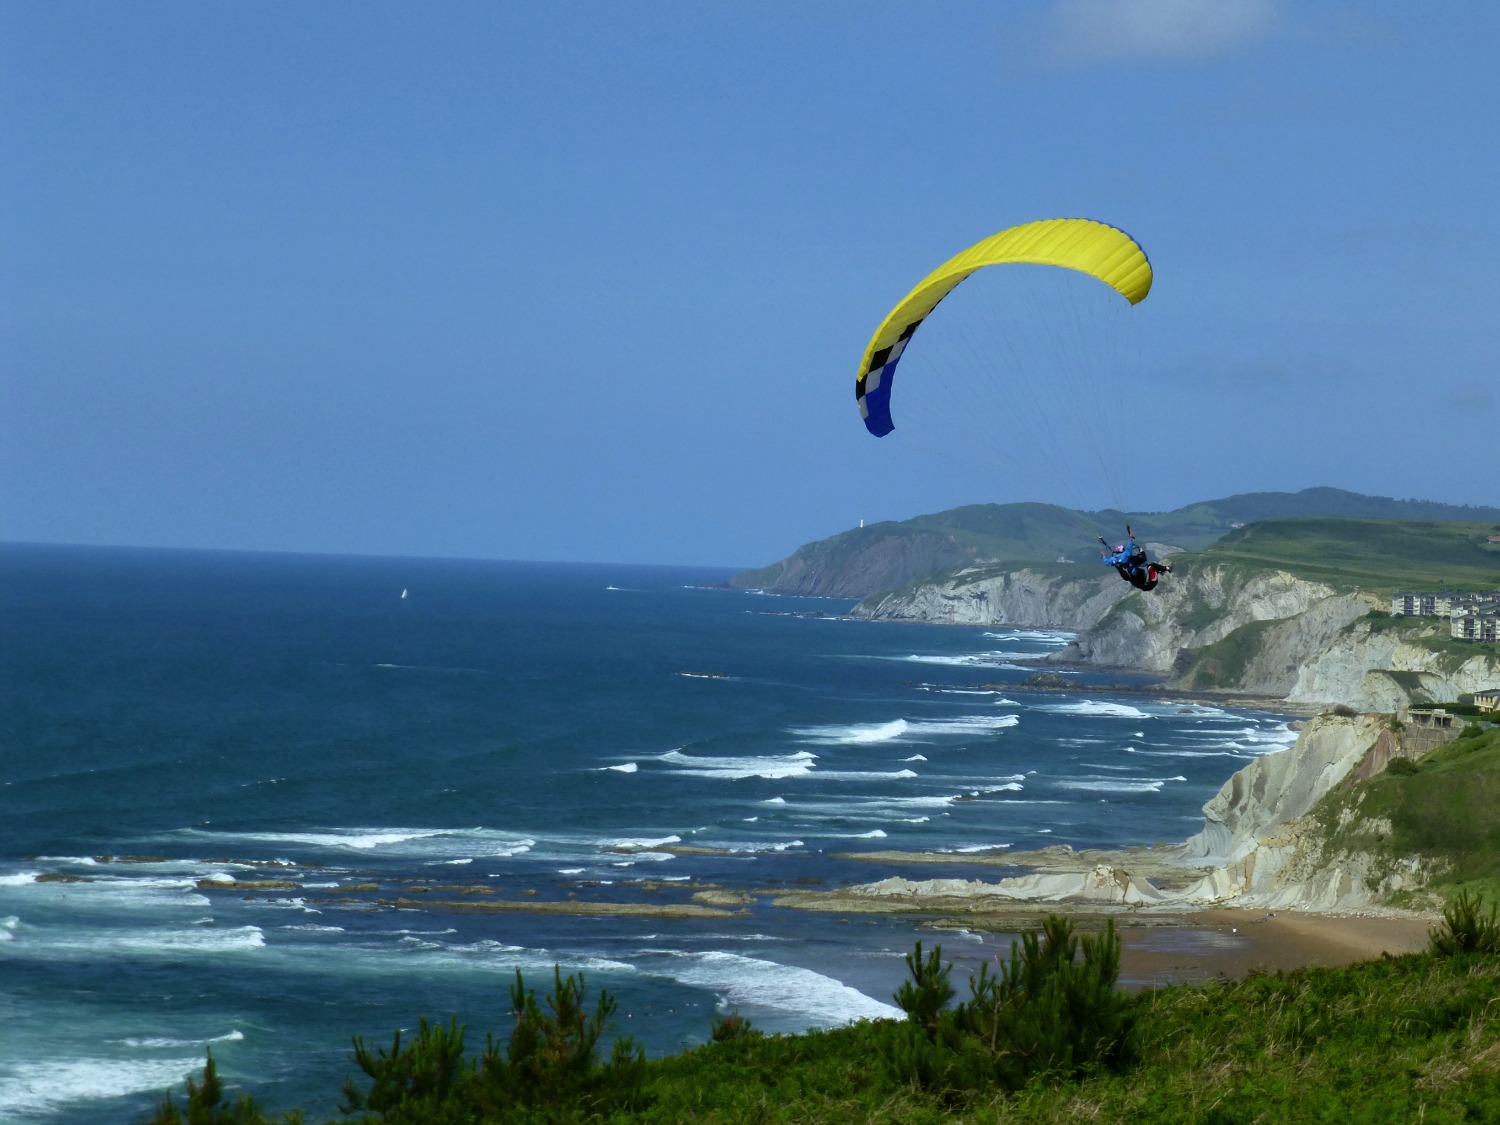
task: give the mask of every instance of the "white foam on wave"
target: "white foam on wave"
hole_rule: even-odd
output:
[[[680,835],[673,834],[663,837],[607,839],[600,841],[600,845],[608,849],[621,850],[649,850],[670,844],[682,843]]]
[[[200,1047],[212,1043],[240,1041],[246,1037],[242,1031],[235,1029],[224,1034],[206,1038],[189,1039],[160,1037],[133,1037],[118,1040],[126,1046],[137,1048],[164,1049]]]
[[[994,651],[988,652],[961,654],[910,654],[904,657],[884,658],[923,664],[960,667],[983,667],[1030,671],[1029,667],[1017,666],[1013,662],[1019,660],[1034,661],[1039,659],[1039,654],[1030,652]]]
[[[806,741],[823,745],[856,745],[886,742],[902,737],[908,731],[908,722],[902,718],[887,722],[844,725],[833,725],[808,728],[793,728],[792,732]]]
[[[1186,737],[1192,739],[1205,749],[1236,752],[1243,756],[1261,756],[1289,748],[1295,743],[1298,733],[1281,727],[1270,728],[1247,726],[1238,730],[1192,731],[1183,732]]]
[[[0,877],[0,884],[23,889],[29,897],[50,902],[65,900],[69,911],[98,912],[114,916],[123,913],[173,911],[185,908],[197,910],[209,905],[209,900],[198,891],[196,878],[136,877],[92,874],[77,882],[36,881],[39,873],[27,873],[8,882]],[[203,877],[210,877],[214,872],[205,872]]]
[[[1145,778],[1083,777],[1064,780],[1057,783],[1058,787],[1063,789],[1094,792],[1135,793],[1160,792],[1164,784],[1171,782],[1184,782],[1188,779],[1181,775],[1165,778]]]
[[[800,1016],[822,1024],[840,1024],[860,1019],[902,1018],[901,1009],[870,997],[838,980],[807,969],[721,951],[697,953],[662,951],[659,966],[662,974],[685,984],[705,988],[720,994],[729,1007],[740,1009],[759,1009]]]
[[[36,878],[42,872],[29,871],[0,876],[0,887],[7,886],[27,886],[35,883]]]
[[[859,782],[888,781],[912,779],[921,776],[908,768],[897,771],[819,771],[817,776],[824,780]]]
[[[1221,757],[1242,758],[1248,756],[1238,750],[1230,749],[1206,750],[1155,750],[1126,746],[1125,752],[1142,756],[1157,757],[1188,758],[1208,758]]]
[[[1044,705],[1039,709],[1054,713],[1138,719],[1152,719],[1152,715],[1135,707],[1117,702],[1096,700],[1083,700],[1079,702]]]
[[[189,930],[158,927],[122,928],[52,927],[48,926],[24,927],[16,931],[15,952],[20,956],[54,958],[131,956],[161,956],[173,958],[185,956],[212,956],[251,952],[265,947],[263,932],[258,926],[220,928],[197,926]]]
[[[596,772],[613,771],[628,774],[632,774],[637,772],[639,768],[638,763],[634,762],[628,762],[620,764],[602,767]]]
[[[920,689],[935,694],[969,696],[994,696],[993,703],[998,706],[1021,706],[1018,702],[1005,697],[999,692],[993,689],[961,688],[950,687],[928,684],[921,684]]]
[[[739,780],[751,778],[776,779],[791,779],[808,776],[815,769],[816,755],[804,751],[786,755],[731,757],[717,757],[686,754],[677,749],[658,756],[657,760],[684,768],[669,772],[690,776],[704,776],[724,780]]]
[[[1027,640],[1060,646],[1065,646],[1077,637],[1076,633],[1067,631],[1035,630],[1018,629],[1004,632],[985,632],[984,636],[1001,640]]]
[[[1019,716],[1013,714],[997,715],[966,716],[949,719],[916,720],[909,724],[909,732],[919,735],[942,735],[965,736],[1012,728],[1020,724]]]
[[[977,854],[991,851],[1008,849],[1013,847],[1013,843],[1001,843],[999,844],[981,844],[956,847],[951,849],[945,849],[951,854]]]
[[[486,828],[364,828],[353,827],[303,831],[267,832],[215,832],[193,829],[186,830],[181,834],[227,841],[269,844],[281,848],[300,846],[336,851],[373,852],[420,858],[509,857],[526,853],[536,845],[536,839],[521,834]]]
[[[915,754],[901,760],[907,762],[928,761],[927,756],[919,754]]]
[[[188,1074],[196,1074],[204,1066],[201,1055],[167,1059],[126,1060],[106,1058],[58,1059],[0,1065],[0,1120],[19,1121],[47,1116],[72,1103],[95,1101],[143,1093],[156,1093],[179,1084]]]

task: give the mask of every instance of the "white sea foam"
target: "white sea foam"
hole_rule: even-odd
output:
[[[49,926],[25,927],[17,932],[17,952],[24,956],[71,958],[81,956],[92,958],[119,956],[155,956],[176,957],[197,955],[210,956],[251,952],[266,946],[260,927],[247,925],[227,928],[199,927],[180,929],[157,927],[125,928],[53,927]]]
[[[1017,702],[1005,697],[999,692],[993,689],[961,688],[950,687],[928,684],[922,684],[920,689],[936,694],[970,696],[992,696],[996,697],[993,701],[996,706],[1021,706]]]
[[[680,750],[673,750],[657,757],[660,761],[683,768],[671,772],[692,776],[705,776],[725,780],[738,780],[750,778],[779,779],[790,779],[808,776],[815,769],[816,755],[804,751],[786,755],[750,757],[715,757],[683,754]]]
[[[1187,780],[1183,775],[1166,778],[1139,778],[1133,779],[1109,777],[1083,777],[1064,780],[1057,783],[1058,787],[1063,789],[1094,792],[1136,793],[1159,792],[1164,784],[1171,782],[1182,782]]]
[[[634,865],[638,862],[657,862],[671,860],[678,858],[674,853],[650,851],[631,852],[628,858],[610,861],[610,866],[621,867],[629,867]]]
[[[317,831],[257,832],[211,832],[192,829],[180,834],[210,838],[219,842],[267,843],[278,848],[301,846],[334,851],[372,852],[417,858],[508,857],[526,853],[536,845],[536,839],[517,833],[477,827],[462,829],[436,828],[334,828]]]
[[[869,839],[886,838],[888,834],[884,831],[880,829],[875,829],[867,832],[848,835],[842,838],[855,839]]]
[[[812,743],[824,745],[854,745],[887,742],[901,737],[908,731],[908,722],[902,718],[887,722],[845,725],[835,725],[810,728],[793,728],[793,733]]]
[[[807,969],[726,952],[693,953],[664,951],[653,968],[680,982],[720,993],[731,1008],[768,1010],[778,1013],[793,1014],[826,1024],[839,1024],[859,1019],[901,1018],[902,1012],[894,1006],[872,998],[835,979]]]
[[[1077,638],[1077,633],[1058,630],[1057,631],[1029,630],[1022,629],[1008,631],[1003,633],[987,632],[983,636],[1001,640],[1027,640],[1059,646],[1064,646]]]
[[[20,1121],[48,1116],[68,1104],[150,1092],[156,1093],[179,1084],[188,1074],[196,1074],[203,1066],[202,1055],[194,1055],[169,1059],[125,1060],[106,1058],[59,1059],[0,1065],[0,1120]]]
[[[37,876],[42,873],[29,871],[0,876],[0,886],[24,886],[34,884]]]
[[[673,834],[665,837],[609,839],[601,841],[601,845],[607,848],[619,850],[648,850],[670,844],[681,843],[681,836]]]
[[[759,803],[771,805],[782,805],[786,804],[785,798],[779,797],[773,797],[764,800]]]
[[[1237,750],[1232,749],[1210,750],[1154,750],[1126,746],[1125,752],[1142,756],[1157,757],[1202,758],[1224,757],[1243,758],[1245,754]]]
[[[208,1038],[188,1039],[161,1037],[135,1037],[118,1040],[126,1046],[137,1048],[164,1049],[200,1047],[210,1043],[241,1041],[246,1037],[238,1028],[224,1034]]]
[[[962,846],[946,850],[953,854],[976,854],[991,851],[1008,849],[1012,847],[1013,843],[1002,843],[998,844],[985,844]]]
[[[926,761],[928,760],[925,755],[915,754],[901,760],[907,762]]]
[[[602,767],[601,772],[606,770],[619,772],[627,774],[637,773],[639,767],[636,762],[628,762],[622,764]]]
[[[943,735],[966,736],[1011,728],[1020,724],[1019,716],[1012,714],[998,715],[966,716],[943,720],[920,720],[909,723],[909,732],[918,735]]]
[[[909,769],[904,769],[897,771],[819,771],[817,776],[821,779],[828,780],[858,782],[867,782],[912,779],[921,776]]]
[[[1135,707],[1110,701],[1083,700],[1078,702],[1044,705],[1039,709],[1055,713],[1139,719],[1151,719],[1152,715]]]
[[[1012,670],[1033,670],[1028,666],[1022,666],[1012,663],[1018,660],[1034,661],[1039,659],[1039,654],[1030,652],[996,651],[992,652],[961,654],[910,654],[904,657],[890,658],[908,662],[944,666],[998,668]]]

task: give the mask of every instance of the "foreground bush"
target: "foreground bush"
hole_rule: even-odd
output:
[[[1117,1068],[1130,1061],[1133,1021],[1130,999],[1115,991],[1121,947],[1112,920],[1103,934],[1079,939],[1069,921],[1052,915],[1038,932],[1026,932],[996,976],[984,964],[970,982],[970,999],[951,1010],[941,1010],[954,992],[947,979],[950,967],[940,967],[940,947],[924,962],[920,944],[907,962],[913,978],[895,997],[908,1016],[907,1035],[896,1040],[888,1054],[898,1077],[935,1091],[955,1093],[996,1088],[1015,1091],[1039,1074],[1069,1077],[1097,1068]]]
[[[1486,914],[1481,908],[1481,899],[1464,889],[1444,908],[1442,925],[1430,933],[1430,950],[1440,956],[1475,953],[1500,954],[1500,920],[1497,916],[1497,908],[1493,903]]]
[[[371,1055],[357,1091],[368,1100],[378,1086],[394,1095],[389,1107],[356,1109],[356,1121],[431,1125],[590,1122],[714,1125],[817,1123],[831,1125],[1052,1125],[1058,1123],[1500,1122],[1500,956],[1476,952],[1389,957],[1340,969],[1315,968],[1201,985],[1176,985],[1132,995],[1110,993],[1108,1006],[1076,1008],[1061,1026],[1030,1020],[1064,998],[1098,998],[1115,940],[1111,933],[1079,939],[1055,927],[1025,939],[999,970],[971,980],[968,998],[956,1007],[939,951],[908,957],[912,977],[898,994],[908,1019],[870,1021],[794,1035],[760,1035],[733,1016],[715,1022],[726,1029],[697,1049],[620,1068],[595,1062],[576,1072],[581,1049],[612,1008],[583,1005],[582,989],[561,1004],[519,1005],[516,1022],[542,1021],[519,1058],[548,1059],[529,1074],[548,1090],[516,1091],[518,1071],[489,1089],[508,1095],[484,1104],[478,1062],[461,1062],[457,1024],[427,1026],[427,1049],[412,1053],[423,1034]],[[226,1107],[220,1090],[209,1105],[206,1076],[195,1105],[208,1116],[159,1117],[163,1125],[271,1125],[242,1094]],[[914,1042],[933,1052],[927,1081],[902,1057]],[[490,1045],[496,1065],[511,1065],[511,1054]],[[389,1072],[382,1060],[407,1059]],[[1031,1074],[1017,1086],[1016,1066]]]

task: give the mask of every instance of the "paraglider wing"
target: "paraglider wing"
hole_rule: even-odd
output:
[[[890,394],[894,370],[906,346],[925,317],[964,279],[984,266],[1012,263],[1051,265],[1078,270],[1105,282],[1134,304],[1145,298],[1152,284],[1152,268],[1142,248],[1125,233],[1105,224],[1087,219],[1051,219],[1022,224],[997,233],[954,256],[922,280],[886,317],[868,344],[860,366],[855,393],[868,431],[881,437],[895,429],[890,415]]]

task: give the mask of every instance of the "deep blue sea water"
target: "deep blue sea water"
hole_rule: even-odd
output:
[[[618,996],[619,1028],[657,1055],[705,1041],[713,1013],[737,1008],[768,1032],[890,1014],[917,922],[774,908],[773,892],[887,877],[996,877],[995,867],[897,868],[844,855],[885,848],[995,855],[1059,842],[1084,847],[1180,840],[1201,826],[1200,806],[1248,759],[1291,743],[1284,716],[1102,695],[1080,674],[1076,693],[1028,693],[1017,686],[1064,633],[879,624],[841,618],[850,602],[765,596],[716,588],[727,570],[71,548],[0,546],[0,1123],[139,1121],[213,1049],[223,1074],[273,1111],[299,1105],[333,1118],[355,1033],[385,1043],[394,1029],[455,1012],[477,1038],[504,1027],[515,968],[542,992],[555,964]],[[706,886],[761,895],[745,912],[712,918],[610,917],[392,908],[379,900],[457,900],[461,894],[418,887],[487,887],[497,899],[685,902]],[[1009,946],[1006,935],[966,935],[954,951],[973,961]],[[213,884],[270,878],[296,884],[284,890],[228,891]]]

